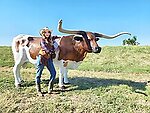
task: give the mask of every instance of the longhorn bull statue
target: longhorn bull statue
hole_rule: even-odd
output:
[[[59,87],[61,87],[65,84],[69,83],[67,72],[67,71],[69,68],[76,69],[82,62],[85,57],[86,57],[87,53],[100,53],[101,51],[101,46],[100,48],[97,42],[100,39],[98,38],[112,39],[124,34],[132,35],[130,33],[126,32],[121,32],[115,35],[111,36],[105,35],[100,33],[88,32],[84,31],[80,31],[66,30],[62,28],[62,20],[60,20],[58,24],[58,30],[63,33],[72,34],[72,35],[58,37],[60,38],[56,40],[59,45],[59,49],[60,50],[56,51],[56,57],[53,61],[55,66],[58,66],[60,70],[59,77]],[[38,54],[41,47],[40,48],[40,43],[41,37],[34,36],[28,35],[23,35],[21,34],[15,37],[14,38],[12,44],[12,49],[14,57],[15,64],[13,68],[13,70],[15,81],[15,86],[18,87],[21,85],[22,79],[20,74],[20,70],[21,66],[25,64],[27,62],[31,62],[32,64],[36,64],[36,57]]]

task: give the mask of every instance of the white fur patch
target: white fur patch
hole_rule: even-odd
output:
[[[36,36],[26,35],[21,34],[21,35],[16,36],[13,40],[12,45],[12,49],[14,56],[15,61],[15,65],[13,69],[15,80],[15,85],[18,86],[18,84],[21,84],[20,69],[20,68],[24,63],[29,61],[30,62],[33,64],[36,64],[36,60],[32,59],[30,56],[29,49],[32,47],[23,46],[19,46],[19,52],[16,52],[15,43],[17,40],[26,39],[29,37],[34,37]],[[57,50],[56,51],[56,58],[52,61],[54,61],[54,65],[59,67],[60,71],[59,80],[59,85],[60,87],[63,86],[63,79],[65,83],[66,83],[70,82],[68,80],[67,73],[67,69],[76,69],[82,62],[83,61],[78,62],[72,61],[67,60],[68,64],[67,63],[67,67],[62,66],[64,65],[64,60],[57,60],[58,58],[59,53],[59,49]],[[60,40],[61,39],[56,39],[57,44],[54,44],[55,48],[59,48],[58,47]]]

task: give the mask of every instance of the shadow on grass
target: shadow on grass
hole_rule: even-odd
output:
[[[91,88],[104,87],[113,86],[126,85],[130,87],[132,87],[133,91],[138,90],[143,90],[143,91],[147,89],[145,88],[147,84],[144,82],[136,82],[129,80],[113,79],[101,79],[97,78],[81,77],[77,77],[75,78],[70,78],[71,84],[76,86],[78,87],[74,90],[86,90]]]
[[[26,87],[35,86],[35,81],[22,81],[21,87]]]
[[[71,83],[68,87],[66,84],[66,88],[68,88],[64,91],[82,90],[87,90],[92,88],[93,90],[93,88],[104,87],[113,86],[126,85],[130,87],[132,87],[133,92],[134,91],[138,90],[142,90],[144,91],[147,89],[145,88],[147,84],[146,82],[135,82],[130,80],[114,79],[102,79],[98,78],[82,77],[76,77],[74,78],[69,78],[69,80]],[[24,87],[30,87],[35,85],[35,81],[26,81],[21,85]],[[43,80],[42,80],[41,84],[46,84],[48,87],[49,79],[45,79]],[[54,84],[58,84],[58,78],[56,78]]]
[[[22,82],[21,86],[24,87],[28,87],[35,86],[35,84],[36,86],[35,81],[22,81]],[[46,84],[48,87],[49,81],[49,79],[43,79],[42,81],[41,79],[41,84]],[[54,82],[54,84],[57,84],[58,82],[58,78],[56,78]]]

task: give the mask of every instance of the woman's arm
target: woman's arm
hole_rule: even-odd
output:
[[[42,50],[43,49],[47,52],[45,53],[49,53],[49,50],[47,46],[46,48],[46,44],[45,40],[42,40],[41,43]]]

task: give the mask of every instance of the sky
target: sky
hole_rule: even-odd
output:
[[[10,46],[14,37],[20,34],[26,34],[30,35],[39,36],[39,30],[46,26],[53,30],[53,35],[67,35],[62,33],[58,32],[57,28],[58,22],[61,18],[63,21],[63,28],[67,29],[78,30],[82,30],[96,32],[105,34],[110,35],[116,34],[116,33],[125,31],[126,32],[130,32],[133,36],[124,35],[114,39],[100,39],[98,43],[101,46],[117,46],[122,45],[122,41],[125,39],[131,38],[134,36],[137,36],[137,41],[142,45],[150,45],[150,0],[0,0],[0,46]]]

